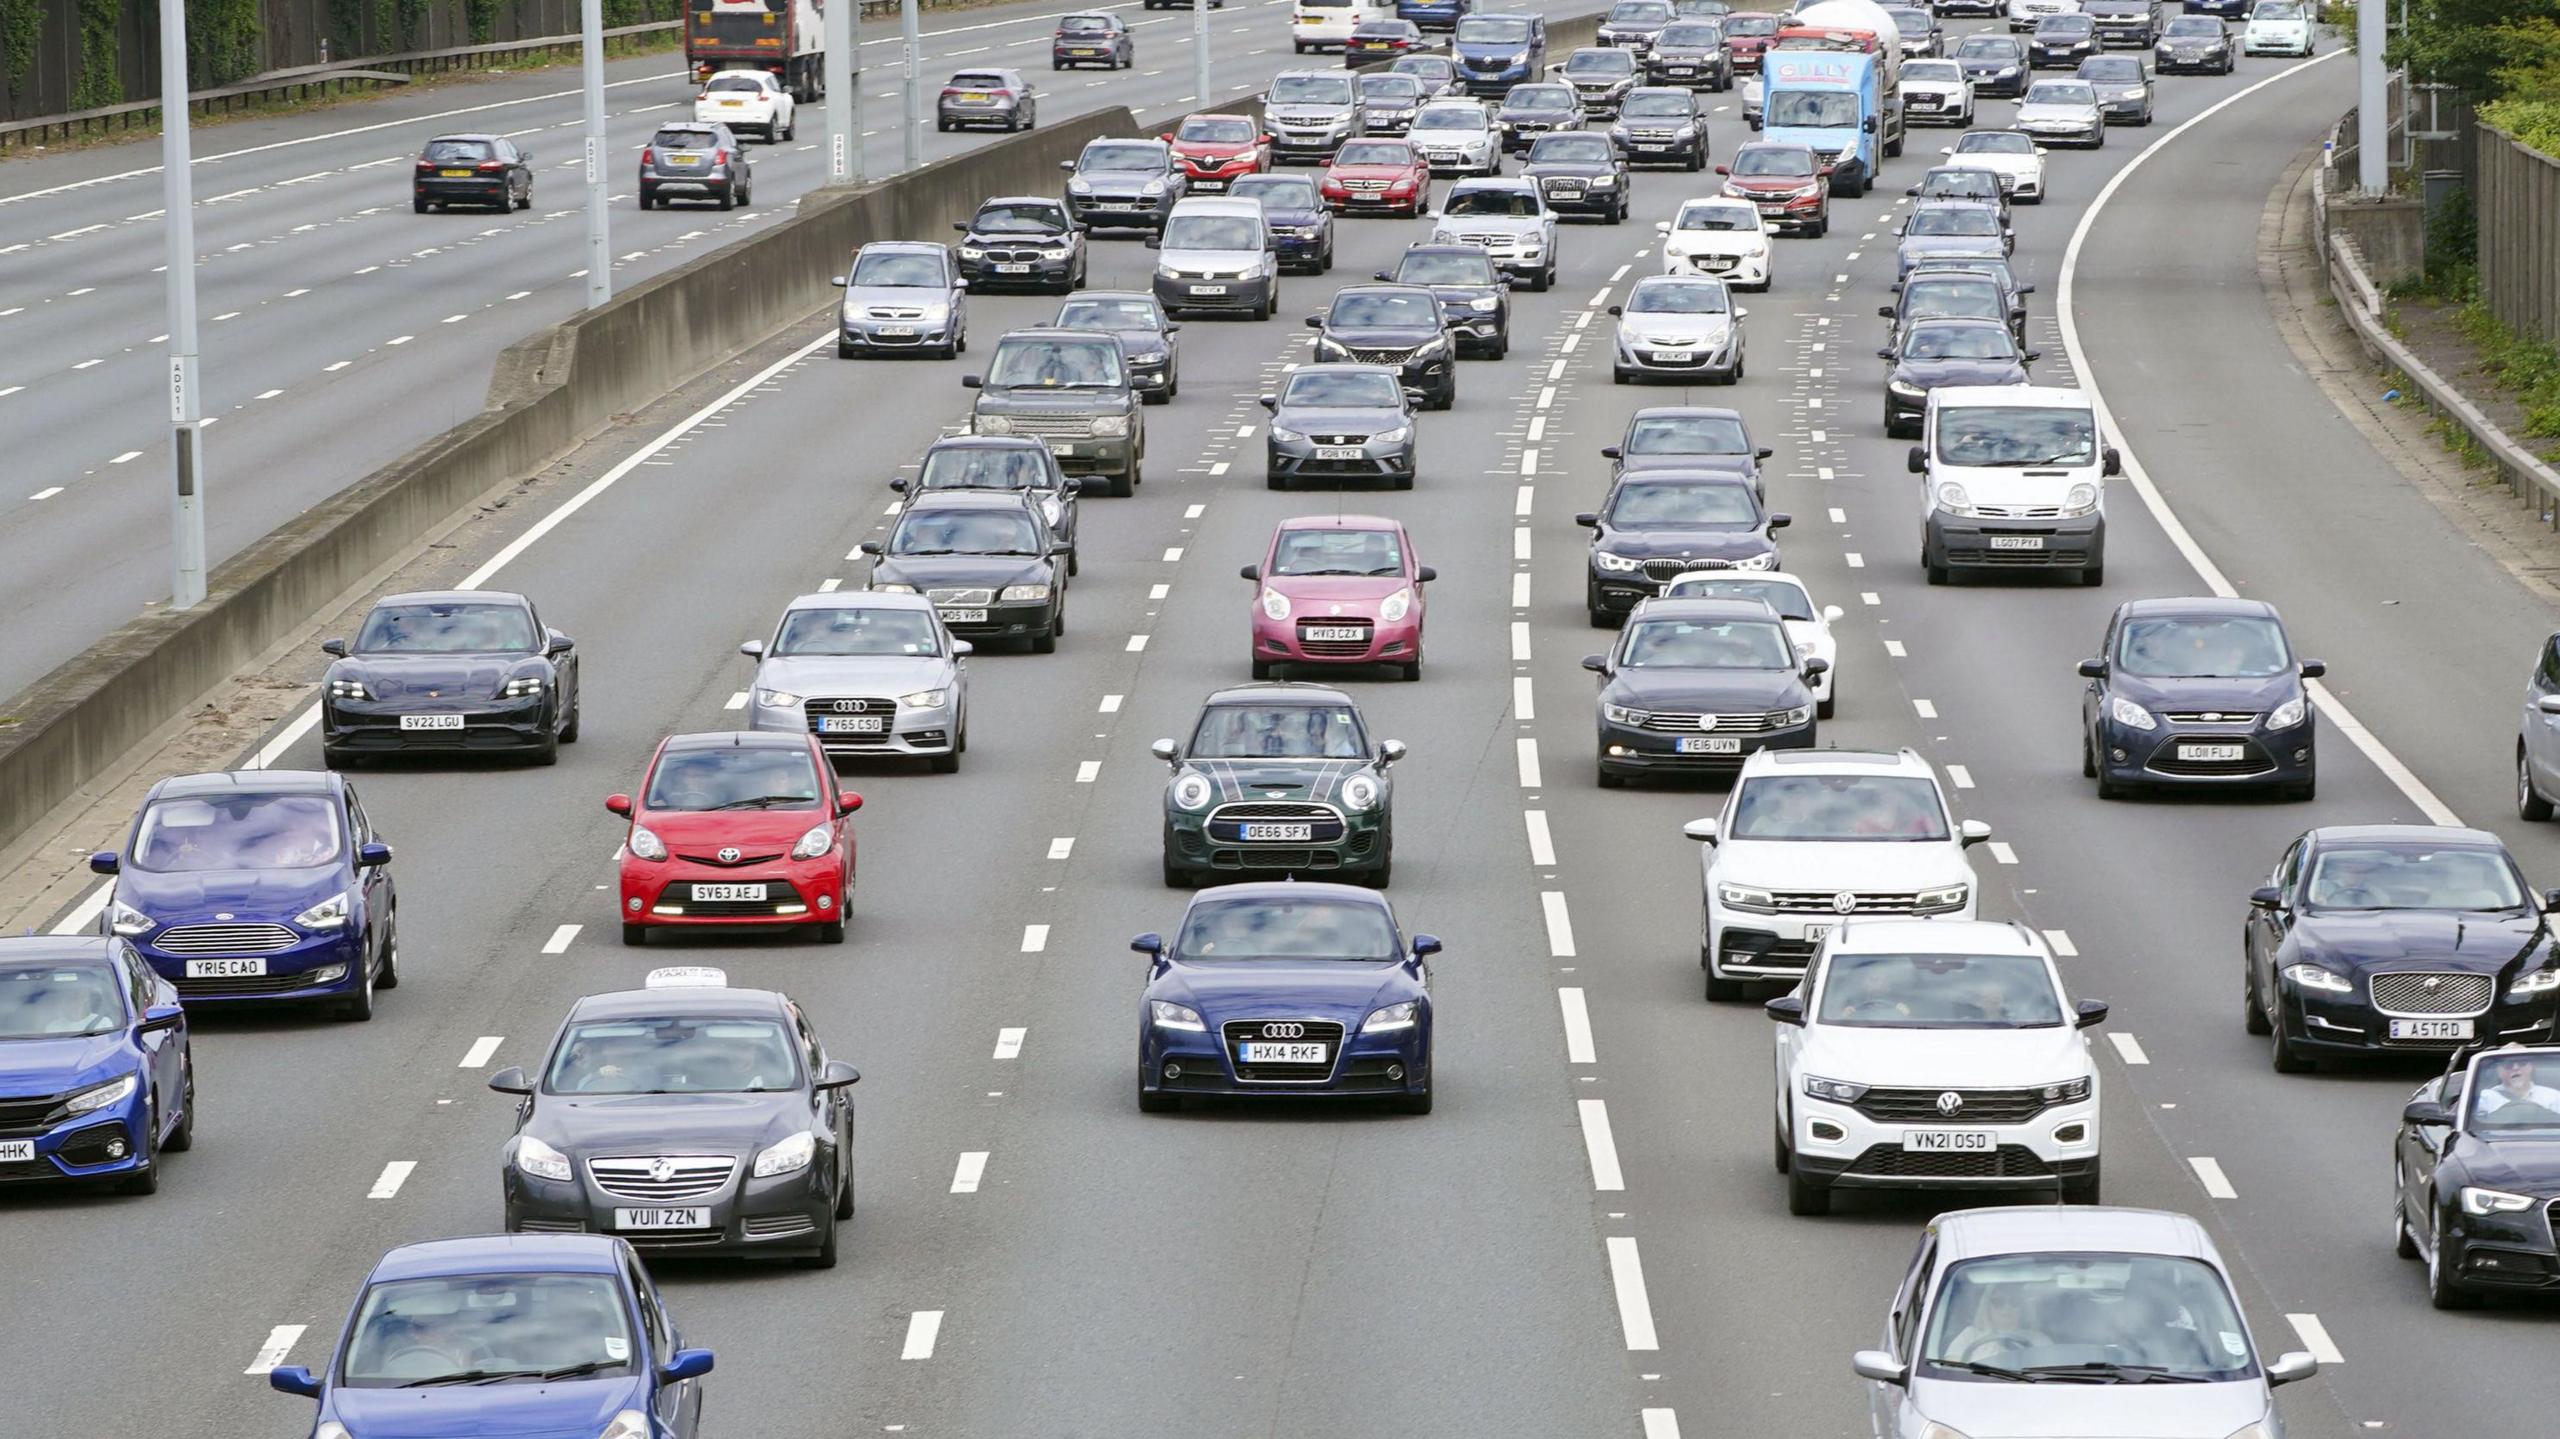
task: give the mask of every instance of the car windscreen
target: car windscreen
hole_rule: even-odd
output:
[[[1932,325],[1916,327],[1909,334],[1902,352],[1907,359],[2012,359],[2016,352],[2006,325]]]
[[[2139,62],[2129,57],[2121,56],[2091,57],[2083,62],[2077,72],[2079,79],[2102,83],[2139,83],[2143,78],[2143,71]]]
[[[1920,188],[1922,198],[1948,197],[1989,198],[1999,195],[1999,186],[1996,174],[1986,170],[1940,168],[1927,173]]]
[[[1781,841],[1944,841],[1950,834],[1943,805],[1933,781],[1911,776],[1864,774],[1771,774],[1746,779],[1735,801],[1730,838]]]
[[[1334,372],[1299,373],[1291,379],[1282,396],[1283,409],[1396,409],[1403,401],[1397,377],[1390,373]]]
[[[1763,12],[1739,12],[1727,16],[1722,23],[1726,37],[1772,37],[1780,26],[1780,17]]]
[[[1761,177],[1810,178],[1817,172],[1814,158],[1810,149],[1788,146],[1746,146],[1736,152],[1729,168],[1734,176]]]
[[[143,871],[170,873],[315,867],[336,861],[342,852],[340,803],[325,792],[293,794],[229,794],[164,798],[153,803],[143,813],[133,843],[132,866]]]
[[[1666,0],[1621,0],[1606,14],[1606,23],[1621,25],[1658,25],[1667,23],[1673,16],[1673,6]]]
[[[2263,0],[2250,13],[2251,20],[2298,20],[2304,18],[2304,11],[2301,5],[2287,0]]]
[[[1581,78],[1615,78],[1633,74],[1636,69],[1636,59],[1631,51],[1615,48],[1578,50],[1568,57],[1564,67],[1564,74]]]
[[[1418,112],[1410,129],[1415,132],[1446,129],[1480,133],[1485,127],[1485,117],[1481,110],[1473,106],[1427,106]]]
[[[510,1273],[390,1280],[367,1286],[350,1326],[338,1382],[352,1388],[418,1388],[453,1383],[483,1385],[629,1376],[636,1358],[622,1288],[610,1273]]]
[[[1229,191],[1233,197],[1260,199],[1268,211],[1304,212],[1319,208],[1319,197],[1313,180],[1298,176],[1262,176],[1240,178]]]
[[[0,962],[0,1041],[104,1035],[121,1028],[126,1020],[118,982],[104,965],[51,962]]]
[[[1273,105],[1347,105],[1356,102],[1356,86],[1350,74],[1301,73],[1283,74],[1274,80],[1266,96],[1266,103]]]
[[[1682,314],[1729,314],[1731,309],[1728,291],[1723,284],[1712,282],[1690,282],[1673,279],[1645,281],[1634,288],[1624,306],[1626,313],[1631,316],[1641,313]]]
[[[1963,79],[1962,67],[1951,61],[1923,60],[1906,62],[1902,67],[1901,76],[1904,82],[1925,81],[1940,83],[1956,83]]]
[[[1755,600],[1766,604],[1784,620],[1810,621],[1815,618],[1809,596],[1799,586],[1780,579],[1734,576],[1718,573],[1679,578],[1664,590],[1665,597],[1677,598]]]
[[[1831,129],[1856,127],[1860,120],[1860,102],[1856,95],[1838,90],[1802,90],[1782,89],[1766,95],[1764,124],[1770,127],[1793,127]]]
[[[1579,106],[1569,86],[1540,84],[1515,87],[1505,98],[1502,111],[1516,113],[1544,113],[1574,110]]]
[[[583,1023],[573,1026],[558,1046],[545,1081],[546,1091],[559,1094],[680,1094],[763,1092],[798,1089],[802,1080],[796,1045],[775,1020],[742,1017],[692,1018],[671,1016]]]
[[[1209,899],[1192,904],[1174,945],[1175,957],[1185,961],[1311,961],[1334,960],[1367,963],[1391,962],[1401,958],[1392,922],[1382,905],[1334,900],[1241,898],[1229,900]]]
[[[2031,87],[2020,103],[2024,105],[2048,105],[2079,106],[2094,105],[2096,101],[2095,93],[2086,82],[2074,80],[2041,81]]]
[[[1756,232],[1761,228],[1756,208],[1743,205],[1711,202],[1694,202],[1683,207],[1674,222],[1674,230],[1693,232]]]
[[[434,164],[472,165],[494,158],[494,149],[490,142],[478,140],[435,139],[426,144],[421,159]]]
[[[1924,35],[1930,27],[1931,18],[1928,11],[1909,7],[1896,7],[1887,9],[1886,14],[1896,22],[1896,26],[1905,40]]]
[[[1733,6],[1724,0],[1674,0],[1675,13],[1682,18],[1699,17],[1723,17],[1732,13]]]
[[[1222,116],[1193,116],[1185,120],[1176,132],[1177,139],[1190,142],[1221,144],[1247,144],[1254,140],[1258,132],[1250,121],[1240,117]]]
[[[1069,222],[1062,208],[1047,204],[999,204],[982,207],[971,221],[971,232],[987,235],[1035,234],[1040,235],[1058,235],[1066,232]]]
[[[2164,678],[2220,677],[2263,678],[2286,672],[2292,663],[2281,626],[2275,620],[2258,615],[2136,617],[2125,621],[2114,665],[2128,675]]]
[[[1901,1029],[2014,1029],[2059,1027],[2065,1021],[2060,1001],[2041,957],[2021,954],[1983,955],[1834,953],[1823,970],[1816,1020],[1825,1025]]]
[[[1088,147],[1078,161],[1078,170],[1085,173],[1158,172],[1165,168],[1165,155],[1159,148],[1151,144],[1099,144]]]
[[[1540,200],[1534,193],[1524,189],[1489,189],[1459,190],[1446,199],[1443,214],[1452,217],[1483,217],[1532,218],[1541,214]]]
[[[460,653],[531,653],[541,647],[531,614],[518,605],[475,603],[417,603],[378,606],[369,613],[352,646],[357,653],[415,654]]]
[[[911,252],[866,253],[858,259],[849,283],[857,287],[947,287],[948,281],[941,256]]]
[[[1670,619],[1644,619],[1634,622],[1625,640],[1621,665],[1628,668],[1663,668],[1745,670],[1782,670],[1792,667],[1791,651],[1778,623],[1761,621],[1701,621]]]
[[[643,802],[646,809],[683,812],[807,808],[817,805],[821,793],[815,769],[804,747],[725,746],[674,750],[664,754],[651,777]]]
[[[1337,150],[1335,164],[1347,166],[1409,166],[1413,164],[1413,153],[1408,145],[1394,141],[1347,141]]]
[[[1606,135],[1579,133],[1562,133],[1545,136],[1536,141],[1529,156],[1529,164],[1552,163],[1607,163],[1615,158],[1616,150]]]
[[[1946,317],[2006,319],[2007,306],[1996,283],[1976,280],[1941,280],[1910,285],[1904,296],[1903,314],[1906,319]]]
[[[2070,40],[2088,37],[2094,33],[2094,21],[2085,15],[2063,14],[2045,16],[2037,22],[2034,33],[2039,39],[2059,39]]]
[[[1383,577],[1403,574],[1402,550],[1395,531],[1383,529],[1291,529],[1279,534],[1268,574],[1278,576],[1332,576]]]
[[[1721,43],[1724,29],[1717,21],[1680,21],[1665,27],[1655,38],[1656,49],[1713,49]]]
[[[769,654],[778,658],[810,657],[921,656],[938,654],[939,647],[932,616],[915,609],[846,607],[794,609],[783,618]]]
[[[1346,291],[1338,293],[1328,313],[1328,326],[1334,328],[1394,328],[1417,329],[1438,327],[1441,323],[1437,302],[1428,294]]]
[[[922,464],[919,487],[931,490],[966,489],[1020,490],[1049,487],[1053,482],[1049,459],[1044,451],[1014,446],[991,448],[951,444],[930,449]]]
[[[2476,1059],[2469,1074],[2473,1110],[2467,1128],[2489,1136],[2510,1132],[2560,1130],[2560,1057],[2549,1053],[2534,1054],[2493,1052]]]
[[[1358,714],[1348,706],[1317,704],[1221,704],[1205,708],[1185,752],[1192,757],[1218,759],[1286,758],[1364,759],[1369,752]]]
[[[704,87],[706,92],[743,92],[753,94],[766,94],[766,86],[760,77],[752,73],[730,72],[714,76]]]
[[[1061,328],[1100,330],[1159,330],[1163,326],[1161,313],[1152,301],[1139,299],[1072,299],[1063,303],[1054,323]],[[1201,246],[1197,248],[1260,248],[1262,228],[1248,221],[1252,234],[1245,244],[1234,246]]]
[[[1952,465],[2010,467],[2089,465],[2097,460],[2096,426],[2090,410],[2057,406],[1963,405],[1940,409],[1937,420],[1937,457]]]
[[[2304,892],[2305,902],[2315,909],[2458,911],[2501,911],[2519,909],[2530,902],[2509,858],[2501,850],[2477,846],[2454,846],[2335,844],[2317,848]]]
[[[2163,33],[2167,36],[2218,39],[2226,34],[2222,21],[2212,16],[2194,15],[2182,15],[2169,18]]]
[[[1995,237],[2001,234],[2002,228],[1998,215],[1989,209],[1971,206],[1933,206],[1914,211],[1904,233],[1914,235]]]
[[[717,148],[720,142],[716,133],[706,129],[679,127],[666,127],[658,130],[651,138],[650,145],[657,151],[689,152]]]
[[[1636,418],[1625,441],[1623,452],[1628,455],[1691,454],[1748,454],[1752,451],[1743,422],[1737,417],[1718,415],[1655,415]]]
[[[1524,44],[1530,39],[1530,23],[1525,19],[1506,16],[1470,16],[1460,19],[1453,33],[1454,42],[1462,44]]]
[[[1960,42],[1953,53],[1957,59],[2012,61],[2016,58],[2016,48],[2014,42],[2004,37],[1975,35]]]
[[[1454,286],[1493,286],[1497,281],[1489,258],[1481,253],[1437,251],[1406,254],[1395,274],[1399,283]]]
[[[1919,1373],[1931,1379],[1996,1383],[2064,1379],[2106,1383],[2109,1374],[2153,1371],[2187,1381],[2231,1382],[2251,1378],[2258,1372],[2246,1330],[2220,1273],[2203,1260],[2169,1255],[2108,1253],[2038,1253],[1995,1256],[1956,1262],[1941,1281],[1919,1356]],[[1988,1366],[2006,1373],[1983,1373],[1970,1366]]]
[[[1414,104],[1421,99],[1423,92],[1422,80],[1410,73],[1394,72],[1379,72],[1360,75],[1358,82],[1359,93],[1365,102],[1380,103]]]
[[[1264,222],[1249,215],[1177,214],[1165,225],[1160,248],[1167,251],[1242,251],[1263,249],[1267,234]]]
[[[1621,107],[1622,118],[1672,118],[1685,117],[1694,111],[1693,101],[1684,93],[1639,93],[1630,96]]]
[[[947,83],[947,87],[972,91],[1004,90],[1010,88],[1006,77],[998,72],[961,72],[953,75]]]
[[[898,556],[975,555],[1037,556],[1041,551],[1038,529],[1029,513],[1016,509],[910,508],[901,519],[886,547],[888,554]]]
[[[1108,32],[1112,27],[1109,18],[1096,16],[1069,16],[1061,20],[1058,26],[1059,33],[1078,34],[1095,34]]]
[[[1121,388],[1124,384],[1122,360],[1118,345],[1066,340],[1000,340],[984,383],[997,388]]]

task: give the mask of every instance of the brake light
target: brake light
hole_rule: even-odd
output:
[[[725,146],[715,150],[714,161],[715,166],[725,165],[729,162]]]
[[[655,164],[654,147],[644,146],[642,157],[642,164],[646,166]]]
[[[476,168],[482,171],[492,171],[499,170],[504,168],[503,162],[495,160],[488,160],[480,163]]]
[[[417,169],[424,171],[430,171],[437,168],[437,162],[422,158],[417,163]]]

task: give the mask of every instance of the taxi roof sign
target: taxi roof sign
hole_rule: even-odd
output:
[[[706,987],[712,988],[727,987],[727,977],[724,970],[707,966],[672,966],[652,970],[645,976],[644,987],[651,990],[677,988]]]

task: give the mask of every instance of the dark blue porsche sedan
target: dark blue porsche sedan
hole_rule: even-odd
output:
[[[1436,937],[1418,934],[1405,941],[1388,901],[1370,890],[1337,884],[1281,882],[1222,886],[1193,899],[1170,946],[1158,934],[1141,934],[1130,946],[1153,960],[1140,1008],[1138,1107],[1149,1113],[1176,1110],[1184,1096],[1309,1096],[1382,1098],[1409,1114],[1432,1109],[1432,1016],[1427,958],[1441,949]]]

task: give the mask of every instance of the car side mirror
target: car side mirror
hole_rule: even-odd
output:
[[[1659,234],[1668,234],[1671,230],[1671,224],[1667,221],[1658,221],[1655,225],[1656,232]]]
[[[858,1083],[861,1077],[859,1070],[847,1062],[832,1060],[826,1063],[814,1088],[821,1090],[832,1090],[851,1086]]]
[[[120,855],[114,851],[100,851],[89,855],[88,868],[94,873],[111,876],[117,874],[120,868]]]
[[[1877,357],[1890,361],[1896,358],[1896,353],[1891,347],[1882,347],[1875,351]]]
[[[320,646],[323,652],[336,657],[345,657],[348,653],[348,642],[342,638],[331,638],[323,641]]]
[[[1613,304],[1607,307],[1607,313],[1613,317],[1622,317],[1624,312],[1622,306]]]
[[[1621,446],[1604,446],[1600,452],[1603,457],[1615,460],[1622,458],[1623,452]],[[2560,696],[2554,696],[2554,700],[2560,700]],[[2555,710],[2554,713],[2560,713],[2560,710]]]
[[[376,841],[363,843],[357,847],[355,863],[360,868],[380,868],[392,862],[393,846]]]
[[[1443,952],[1443,943],[1438,937],[1427,934],[1417,934],[1411,940],[1410,951],[1416,961]]]
[[[1583,669],[1598,674],[1606,675],[1609,671],[1608,659],[1603,655],[1594,654],[1582,657],[1580,664]]]
[[[1852,1370],[1861,1377],[1876,1382],[1900,1386],[1907,1383],[1907,1376],[1904,1369],[1889,1352],[1878,1350],[1857,1351],[1852,1358]]]
[[[2080,999],[2075,1005],[2075,1028],[2087,1029],[2104,1023],[2110,1011],[2109,1005],[2104,1001],[2093,999]]]
[[[1268,411],[1277,413],[1278,395],[1264,395],[1259,398],[1260,406]]]
[[[1258,564],[1246,564],[1239,569],[1240,577],[1248,581],[1259,581],[1261,577],[1261,570]]]
[[[2300,662],[2299,671],[2304,679],[2314,679],[2322,677],[2326,671],[2325,662],[2317,659],[2307,659]]]
[[[1322,329],[1325,323],[1323,315],[1311,315],[1304,318],[1304,323],[1307,328],[1316,329]]]
[[[1906,458],[1907,469],[1914,474],[1925,474],[1927,469],[1927,459],[1924,447],[1915,445],[1908,450]]]
[[[1384,270],[1374,271],[1374,278],[1379,281],[1384,282],[1392,282],[1393,278],[1389,271]]]
[[[545,655],[556,657],[572,652],[576,645],[572,638],[556,630],[546,630]]]
[[[2282,1386],[2312,1377],[2319,1371],[2319,1360],[2309,1352],[2295,1351],[2284,1354],[2265,1368],[2266,1380],[2270,1387]]]
[[[905,494],[909,488],[909,483],[904,477],[890,479],[887,486],[895,493]]]
[[[740,653],[747,657],[760,660],[765,654],[766,650],[765,643],[760,640],[750,640],[741,643],[738,648]]]
[[[491,1075],[487,1081],[488,1087],[495,1092],[519,1096],[530,1096],[534,1089],[524,1069],[519,1066],[509,1066]]]
[[[2045,156],[2049,153],[2046,148],[2041,146],[2034,147],[2035,154],[2041,157]]]
[[[1072,160],[1063,160],[1059,162],[1059,169],[1063,172],[1072,173],[1075,169],[1076,162]]]
[[[2109,671],[2108,662],[2100,657],[2081,660],[2076,667],[2079,676],[2092,679],[2104,679]]]
[[[1416,583],[1430,583],[1439,578],[1435,567],[1425,565],[1417,568],[1415,577]]]
[[[699,1378],[713,1371],[714,1355],[711,1350],[698,1348],[678,1349],[659,1371],[661,1379],[671,1383]]]
[[[847,277],[839,275],[831,278],[830,283],[832,287],[839,288],[845,288],[847,284]]]
[[[2015,293],[2020,296],[2036,294],[2037,287],[2031,283],[2015,287]]]
[[[1774,457],[1774,449],[1769,447],[1759,447],[1754,450],[1754,456],[1756,460],[1765,460]]]
[[[282,1393],[304,1397],[317,1398],[322,1390],[320,1384],[306,1366],[277,1366],[267,1373],[271,1388]]]
[[[2043,352],[2037,348],[2023,351],[2022,360],[2027,363],[2032,363],[2042,358]]]
[[[1785,512],[1776,512],[1767,515],[1767,528],[1772,531],[1787,528],[1792,524],[1792,514]]]
[[[1130,941],[1129,946],[1132,951],[1156,957],[1161,957],[1164,947],[1161,935],[1152,932],[1138,934]]]
[[[956,657],[964,657],[974,654],[974,645],[971,641],[955,639],[952,643],[952,654]]]
[[[1407,746],[1402,742],[1391,738],[1380,742],[1377,749],[1378,760],[1381,765],[1391,765],[1404,759],[1408,751]]]
[[[970,223],[965,221],[954,221],[951,226],[954,231],[966,234],[972,229]]]
[[[1981,844],[1989,840],[1993,833],[1993,829],[1987,822],[1969,819],[1961,822],[1959,826],[1960,841],[1963,847],[1970,847]]]
[[[1906,195],[1916,197],[1921,194],[1921,188],[1918,186],[1911,186],[1906,189]]]
[[[2254,908],[2269,909],[2279,909],[2283,907],[2283,893],[2277,886],[2267,885],[2254,888],[2249,897],[2249,902]]]
[[[2413,1099],[2404,1106],[2401,1117],[2403,1124],[2409,1125],[2443,1127],[2452,1124],[2452,1115],[2447,1106],[2437,1100]]]
[[[1180,755],[1180,746],[1171,738],[1161,738],[1151,743],[1150,752],[1159,760],[1169,763],[1178,762]]]
[[[1152,250],[1160,250],[1162,246],[1161,238],[1150,235],[1143,240],[1143,247]]]
[[[1163,328],[1163,333],[1170,335],[1180,333],[1183,327],[1179,322],[1167,322]]]
[[[610,794],[604,802],[608,811],[619,815],[628,816],[632,813],[633,806],[631,798],[626,794]]]
[[[981,376],[974,374],[964,374],[961,378],[960,383],[963,388],[975,390],[983,388],[983,380]]]
[[[137,1033],[151,1033],[174,1029],[184,1021],[185,1011],[181,1005],[153,1005],[145,1009],[136,1027]]]
[[[885,552],[880,541],[867,539],[859,542],[858,551],[866,555],[879,556]]]
[[[1888,304],[1878,306],[1878,315],[1883,318],[1892,319],[1896,317],[1896,311],[1894,306]]]
[[[1779,1023],[1797,1026],[1803,1025],[1805,1021],[1803,1001],[1800,996],[1791,993],[1768,999],[1764,1004],[1764,1011],[1769,1019]]]
[[[1686,823],[1683,827],[1683,835],[1695,841],[1709,845],[1718,844],[1720,837],[1720,820],[1715,817],[1703,817]]]
[[[839,795],[837,809],[838,815],[849,815],[861,809],[864,801],[859,793],[847,792]]]
[[[1731,172],[1729,167],[1724,165],[1718,165],[1714,167],[1714,173],[1725,176],[1729,176]]]
[[[1573,518],[1573,522],[1580,527],[1592,529],[1597,529],[1599,525],[1599,516],[1594,512],[1579,512]]]
[[[1809,658],[1802,662],[1801,673],[1806,680],[1810,681],[1829,671],[1831,667],[1829,661],[1819,658]]]
[[[2114,446],[2108,446],[2103,450],[2102,474],[2106,476],[2115,476],[2121,473],[2121,459],[2119,451]]]

